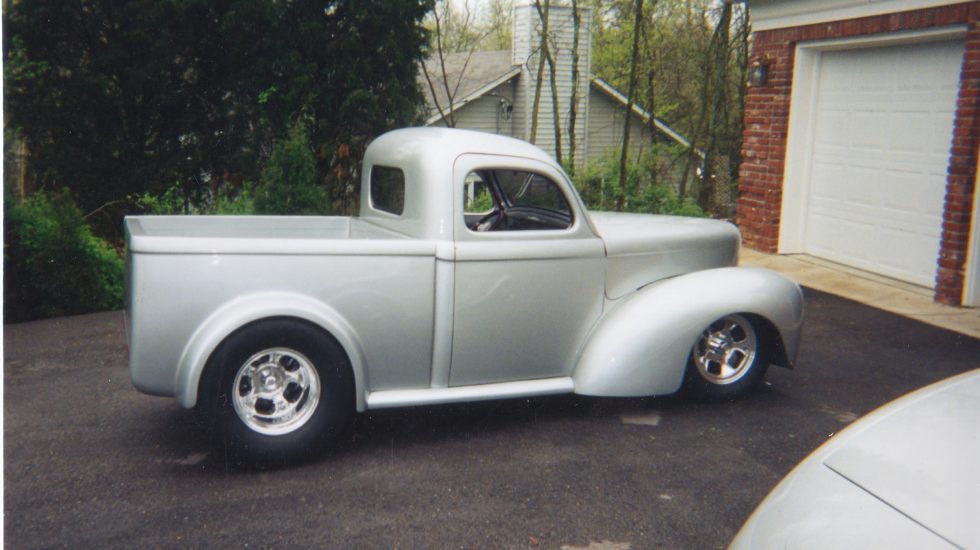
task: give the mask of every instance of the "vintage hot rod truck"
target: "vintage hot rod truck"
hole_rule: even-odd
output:
[[[331,442],[357,410],[565,393],[599,396],[651,396],[686,390],[707,398],[733,398],[759,383],[769,363],[791,367],[799,342],[803,308],[800,287],[775,272],[736,267],[740,233],[729,223],[705,219],[586,211],[568,178],[548,155],[528,143],[495,135],[459,130],[427,128],[395,130],[374,140],[364,157],[359,217],[272,217],[140,216],[127,218],[127,324],[132,382],[144,393],[176,397],[180,405],[207,413],[234,448],[249,456],[296,456]]]

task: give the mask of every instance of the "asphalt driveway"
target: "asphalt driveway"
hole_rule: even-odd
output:
[[[606,548],[724,548],[751,510],[794,465],[828,437],[858,417],[904,393],[980,365],[980,341],[808,289],[806,325],[797,370],[770,369],[764,387],[749,398],[731,403],[703,404],[678,398],[592,399],[570,396],[388,411],[359,416],[352,439],[342,449],[315,462],[290,468],[259,471],[240,468],[210,448],[206,437],[191,428],[191,415],[168,399],[140,395],[129,383],[122,313],[114,312],[4,326],[4,535],[7,548],[98,547],[546,548],[583,547],[606,541]]]

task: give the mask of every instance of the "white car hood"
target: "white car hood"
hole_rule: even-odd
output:
[[[734,225],[718,220],[658,215],[612,212],[589,212],[594,226],[604,242],[607,254],[606,292],[611,299],[618,298],[649,283],[686,273],[736,265],[740,234]]]
[[[935,391],[915,394],[899,408],[889,407],[887,412],[855,433],[847,432],[848,437],[823,458],[824,465],[934,533],[959,547],[969,547],[980,541],[980,521],[976,516],[980,506],[980,379],[975,371],[972,376],[958,377],[959,383],[940,385]]]

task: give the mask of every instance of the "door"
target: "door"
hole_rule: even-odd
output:
[[[952,127],[964,46],[961,40],[821,52],[817,71],[808,174],[809,186],[805,216],[804,252],[928,287],[934,286],[939,249],[946,176],[952,138]]]
[[[579,348],[601,311],[604,268],[604,246],[582,214],[581,204],[560,172],[541,162],[488,155],[463,155],[455,162],[454,175],[456,261],[450,386],[569,376]]]

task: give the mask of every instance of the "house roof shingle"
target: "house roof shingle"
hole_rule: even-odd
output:
[[[478,92],[485,92],[488,86],[500,84],[519,73],[519,66],[513,65],[511,50],[451,53],[444,55],[445,79],[437,55],[425,61],[425,69],[432,81],[431,89],[423,71],[418,74],[430,114],[438,115],[437,103],[444,110],[448,109],[449,99],[452,95],[454,108],[458,108],[479,96]],[[435,93],[433,100],[433,89]]]

